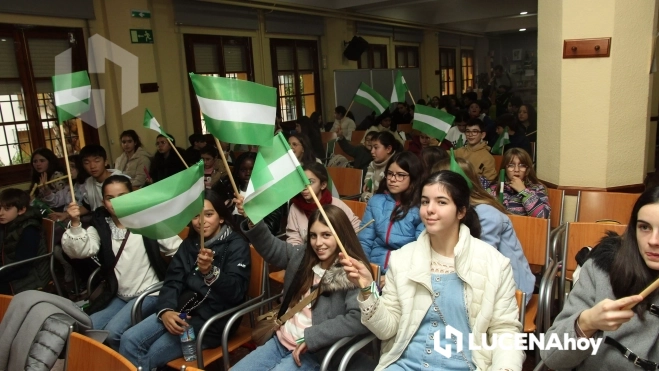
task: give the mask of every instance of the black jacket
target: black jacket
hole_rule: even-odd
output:
[[[213,250],[215,254],[213,265],[220,267],[220,274],[216,281],[210,286],[206,285],[201,273],[195,269],[197,256],[200,248],[198,237],[193,240],[189,237],[183,241],[170,264],[161,290],[159,294],[156,312],[159,313],[166,309],[180,311],[179,299],[191,291],[195,292],[200,300],[210,291],[205,300],[189,314],[191,318],[189,322],[198,334],[205,322],[214,315],[234,307],[244,302],[249,284],[251,269],[251,258],[249,244],[239,233],[231,232],[228,236],[213,243],[208,248]],[[219,346],[221,342],[221,334],[229,317],[216,322],[204,338],[204,343],[211,347]]]
[[[151,163],[150,174],[154,183],[164,179],[181,171],[186,169],[186,164],[183,163],[173,149],[169,152],[167,159],[160,153],[155,154]],[[178,150],[182,157],[185,151],[181,148],[177,147]]]
[[[113,265],[115,260],[115,255],[112,249],[112,236],[110,227],[104,218],[110,217],[109,213],[105,207],[99,207],[94,212],[92,218],[92,225],[97,231],[100,238],[100,248],[97,257],[101,265],[101,274],[109,285],[110,289],[108,292],[104,292],[99,298],[91,303],[86,312],[90,314],[104,309],[117,294],[118,287],[118,283]],[[167,269],[167,264],[160,254],[160,247],[157,241],[144,236],[142,236],[148,259],[156,274],[159,280],[164,280]]]

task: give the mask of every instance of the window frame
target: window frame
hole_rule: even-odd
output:
[[[367,48],[364,52],[367,56],[367,65],[363,67],[361,60],[361,55],[358,61],[358,69],[375,69],[374,64],[374,51],[380,51],[380,59],[381,65],[378,69],[388,69],[387,44],[369,44]]]
[[[45,137],[43,124],[52,120],[42,119],[39,110],[36,85],[38,81],[46,81],[48,77],[34,77],[33,72],[32,59],[30,54],[29,39],[60,39],[65,38],[69,41],[72,36],[75,42],[69,44],[71,48],[72,71],[87,70],[87,57],[84,32],[81,28],[66,27],[32,26],[5,24],[0,23],[0,36],[14,42],[14,48],[19,78],[4,78],[0,80],[13,80],[20,83],[23,93],[26,120],[13,122],[27,125],[31,151],[44,147],[48,147],[47,143],[55,141]],[[31,162],[21,164],[0,166],[0,186],[6,186],[30,181],[32,169]],[[80,121],[82,133],[77,136],[82,137],[85,143],[99,143],[98,130]],[[72,138],[71,132],[64,138]],[[0,122],[0,128],[4,129],[4,124]],[[70,121],[66,124],[73,125],[74,123]],[[60,157],[62,165],[64,160]],[[13,123],[4,123],[10,125]]]
[[[186,67],[187,71],[186,76],[188,83],[193,124],[193,129],[195,133],[203,133],[202,128],[202,115],[192,83],[188,73],[197,73],[204,74],[217,73],[220,77],[225,77],[229,74],[242,73],[246,73],[249,81],[254,82],[254,65],[251,38],[249,37],[218,35],[196,34],[183,34]],[[194,54],[194,44],[212,44],[216,46],[218,55],[218,62],[217,71],[203,71],[197,72]],[[224,45],[238,45],[244,48],[246,55],[246,71],[235,71],[227,72],[225,63],[224,50]]]
[[[447,48],[439,47],[440,79],[440,95],[455,95],[457,90],[456,80],[457,76],[457,69],[456,64],[457,53],[455,48]],[[447,61],[452,61],[452,64],[442,64],[442,54],[447,52]],[[450,71],[454,72],[453,73],[453,80],[444,80],[444,71],[448,76]]]
[[[461,92],[465,93],[468,86],[470,86],[475,90],[475,65],[474,54],[475,54],[473,49],[461,49],[460,52],[461,78]],[[465,58],[465,54],[467,54],[467,57],[470,58],[471,64],[467,63],[466,65],[464,62]],[[469,75],[469,70],[471,70],[471,78],[466,77]]]
[[[396,45],[395,48],[396,68],[420,68],[419,57],[419,46]],[[409,53],[412,53],[416,55],[416,66],[411,66],[409,62]],[[404,61],[399,61],[399,52],[403,52],[404,56]]]
[[[282,124],[290,123],[296,121],[303,116],[302,107],[302,101],[304,96],[314,95],[315,111],[322,111],[321,96],[319,60],[319,52],[318,41],[314,40],[272,38],[270,41],[270,49],[273,84],[277,91],[277,111],[280,115],[282,111],[281,102],[281,98],[279,88],[279,74],[282,72],[292,72],[294,77],[294,91],[296,119],[285,121],[282,114]],[[291,47],[293,51],[293,70],[279,70],[277,63],[277,54],[276,47]],[[298,47],[311,48],[312,64],[312,70],[305,69],[299,70],[297,51]],[[299,81],[301,76],[301,72],[312,72],[314,75],[314,94],[301,94]],[[310,116],[309,112],[306,116]]]

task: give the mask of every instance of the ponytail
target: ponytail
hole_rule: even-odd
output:
[[[469,227],[471,236],[475,238],[480,238],[481,232],[481,227],[479,219],[475,209],[471,207],[467,207],[466,213],[464,218],[460,221],[468,227]]]

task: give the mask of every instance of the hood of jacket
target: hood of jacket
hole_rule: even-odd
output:
[[[481,142],[473,146],[470,146],[468,145],[464,147],[466,151],[472,152],[476,152],[484,149],[488,152],[489,152],[491,148],[488,145],[486,141],[481,141]]]
[[[609,272],[618,250],[622,241],[622,237],[615,232],[611,231],[607,231],[607,235],[601,239],[599,243],[591,251],[588,255],[586,261],[592,258],[594,265],[605,272]]]
[[[348,279],[344,269],[341,264],[337,262],[328,269],[326,271],[322,278],[321,283],[321,292],[329,292],[349,290],[354,289],[359,287],[353,283]]]

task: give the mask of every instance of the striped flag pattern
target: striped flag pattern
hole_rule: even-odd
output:
[[[502,155],[504,150],[504,147],[510,143],[510,141],[508,131],[508,127],[505,127],[503,132],[499,137],[495,143],[494,147],[492,148],[491,153],[495,155]]]
[[[149,186],[110,200],[116,215],[120,222],[131,232],[143,235],[152,239],[162,239],[171,237],[179,233],[202,210],[204,193],[203,160],[187,169]]]
[[[400,70],[398,70],[396,76],[390,102],[392,103],[405,102],[406,100],[405,94],[407,93],[408,89],[406,82]]]
[[[152,114],[148,108],[145,111],[144,119],[143,122],[143,126],[150,129],[155,131],[171,140],[171,137],[162,129],[160,125],[156,119]]]
[[[269,146],[271,144],[274,133],[277,107],[277,93],[275,88],[262,85],[247,81],[218,77],[197,75],[190,72],[190,77],[204,118],[207,130],[220,140],[231,143]]]
[[[271,138],[271,143],[267,146],[260,147],[246,192],[244,203],[245,212],[252,222],[256,223],[300,192],[310,183],[295,155],[289,146],[287,141],[281,133]]]
[[[85,112],[89,111],[90,107],[91,83],[87,71],[80,71],[78,72],[63,74],[52,76],[52,81],[54,89],[54,96],[58,119],[58,124],[63,121],[75,118]]]
[[[377,115],[381,115],[384,111],[388,109],[389,102],[372,88],[362,82],[360,86],[353,99],[356,102],[368,107],[377,113]]]
[[[441,110],[426,106],[418,105],[415,108],[413,123],[413,129],[418,130],[433,138],[435,138],[440,142],[444,139],[453,122],[455,117]]]

